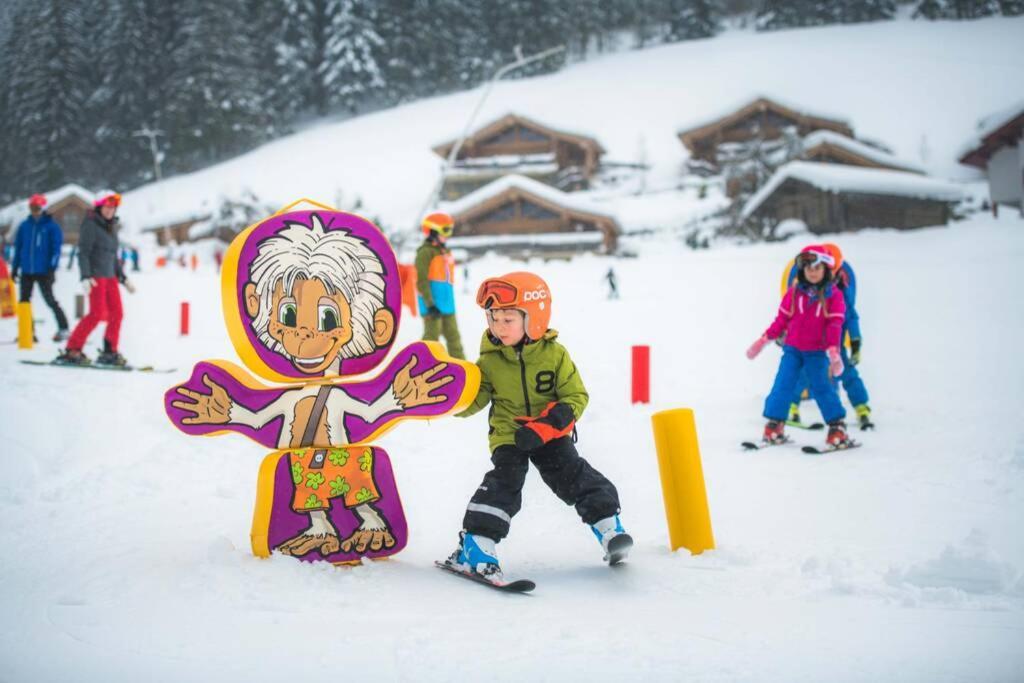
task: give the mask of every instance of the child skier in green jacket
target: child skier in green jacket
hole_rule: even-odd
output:
[[[467,506],[459,546],[445,563],[466,573],[475,573],[491,581],[501,581],[501,571],[494,546],[508,534],[512,517],[519,511],[528,464],[532,462],[545,482],[559,498],[576,509],[583,522],[590,525],[605,551],[605,559],[612,565],[625,559],[633,542],[619,521],[619,500],[615,486],[578,454],[574,445],[574,426],[588,404],[588,395],[581,378],[566,349],[556,341],[557,332],[548,328],[552,298],[546,283],[533,273],[517,272],[484,281],[478,290],[477,303],[487,312],[488,330],[484,333],[478,365],[482,374],[478,397],[459,417],[471,416],[489,405],[489,441],[493,466]]]

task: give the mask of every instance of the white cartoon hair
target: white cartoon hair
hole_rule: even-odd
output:
[[[259,310],[252,324],[261,342],[272,351],[288,356],[282,345],[269,334],[273,294],[276,284],[281,281],[285,295],[290,295],[296,280],[320,279],[331,295],[341,292],[351,306],[353,338],[339,349],[340,358],[354,358],[370,354],[377,348],[374,339],[374,317],[377,311],[385,306],[383,267],[379,257],[366,245],[365,241],[353,236],[346,230],[325,231],[320,215],[313,213],[311,226],[287,221],[285,229],[260,243],[258,254],[250,266],[250,279],[254,283],[259,301]]]

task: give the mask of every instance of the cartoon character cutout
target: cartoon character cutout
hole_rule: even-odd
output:
[[[438,343],[416,342],[401,350],[375,379],[341,382],[342,377],[363,373],[381,364],[395,340],[400,316],[400,287],[395,256],[381,231],[363,218],[325,208],[321,211],[282,212],[240,233],[226,253],[222,287],[225,313],[231,338],[244,363],[262,377],[289,383],[284,388],[256,384],[241,368],[224,361],[199,362],[188,381],[167,391],[164,407],[175,426],[189,434],[240,433],[278,451],[268,456],[261,470],[253,532],[254,553],[264,555],[273,547],[284,554],[345,562],[364,554],[376,556],[397,552],[405,543],[395,529],[395,517],[404,535],[404,520],[387,453],[368,443],[403,419],[437,417],[460,410],[474,398],[480,382],[476,366],[449,357]]]

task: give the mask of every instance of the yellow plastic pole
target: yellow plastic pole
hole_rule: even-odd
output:
[[[30,302],[19,302],[17,306],[18,328],[18,349],[31,349],[33,346],[33,318]]]
[[[669,530],[671,551],[685,546],[694,555],[715,547],[693,411],[687,407],[655,413],[652,417],[652,424]]]

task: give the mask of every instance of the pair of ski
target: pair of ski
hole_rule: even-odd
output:
[[[175,368],[157,368],[153,366],[123,366],[95,363],[81,363],[83,364],[53,361],[26,360],[20,360],[22,364],[37,366],[47,366],[71,368],[100,370],[130,372],[139,372],[164,374],[174,372]]]
[[[800,429],[815,431],[823,430],[825,428],[825,424],[821,422],[807,423],[803,423],[798,421],[788,420],[784,423],[788,426]],[[873,430],[876,426],[869,420],[864,418],[860,418],[858,424],[860,431],[866,431]]]
[[[801,451],[806,454],[820,455],[859,448],[862,444],[851,439],[846,444],[839,446],[827,446],[823,448],[819,448],[814,446],[802,446]],[[743,450],[752,451],[793,443],[793,439],[786,435],[782,441],[774,442],[762,440],[758,442],[746,441],[741,443]]]
[[[503,592],[518,593],[527,593],[533,590],[536,586],[534,581],[526,579],[519,579],[508,581],[492,579],[472,571],[466,571],[459,565],[450,563],[446,561],[435,561],[435,566],[444,571]],[[632,538],[627,534],[623,534],[614,538],[609,542],[608,551],[605,559],[610,566],[619,565],[626,557],[633,544]]]

